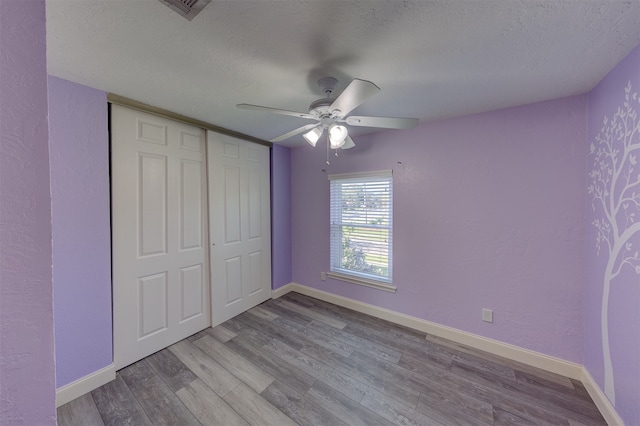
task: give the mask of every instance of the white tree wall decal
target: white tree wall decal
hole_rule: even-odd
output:
[[[602,128],[590,146],[590,156],[592,165],[589,175],[588,193],[592,198],[592,204],[596,219],[592,221],[596,231],[596,255],[604,254],[607,260],[603,278],[603,289],[601,311],[601,320],[604,366],[604,393],[615,406],[615,390],[608,329],[608,320],[609,298],[612,281],[624,270],[631,268],[632,273],[640,275],[640,260],[638,238],[640,238],[640,167],[638,163],[640,155],[640,124],[637,107],[640,103],[638,92],[633,92],[630,80],[626,87],[623,106],[618,109],[610,120],[605,115]]]

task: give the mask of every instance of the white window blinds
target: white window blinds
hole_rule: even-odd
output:
[[[351,174],[329,175],[330,183],[330,271],[352,275],[360,278],[371,279],[388,283],[392,283],[392,207],[393,203],[392,190],[392,172],[388,170],[378,172]]]

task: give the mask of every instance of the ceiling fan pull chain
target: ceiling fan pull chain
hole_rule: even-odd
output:
[[[329,157],[330,151],[330,144],[329,135],[327,135],[327,139],[326,144],[327,155],[326,164],[329,165],[330,165]]]

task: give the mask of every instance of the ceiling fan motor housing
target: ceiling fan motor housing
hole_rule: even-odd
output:
[[[311,103],[309,107],[309,113],[319,118],[330,115],[329,112],[329,107],[335,100],[335,98],[322,98],[324,99],[319,99]]]

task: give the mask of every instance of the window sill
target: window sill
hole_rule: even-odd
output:
[[[378,281],[356,277],[350,275],[334,272],[327,272],[327,277],[333,279],[339,280],[351,283],[365,286],[389,292],[395,293],[398,288],[390,284],[384,283]]]

